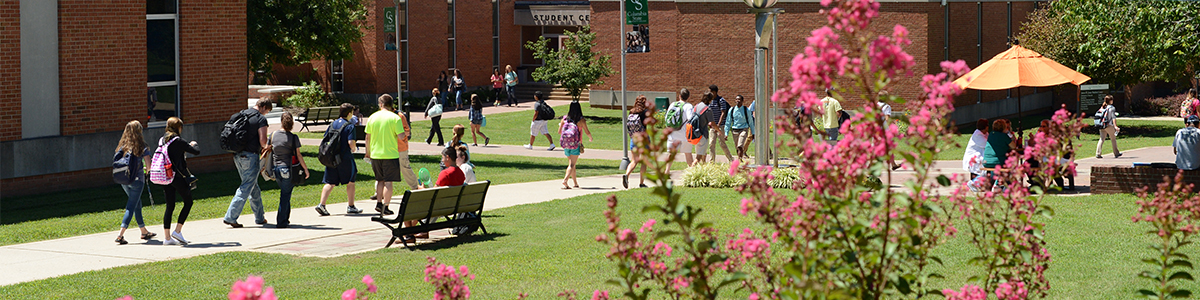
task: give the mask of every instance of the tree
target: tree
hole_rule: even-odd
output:
[[[353,58],[354,52],[351,45],[360,41],[364,34],[361,30],[367,13],[366,9],[361,0],[249,0],[247,11],[247,51],[250,71],[262,71],[270,73],[274,64],[280,64],[293,66],[302,64],[314,59],[322,59],[332,60]]]
[[[1083,0],[1057,0],[1034,12],[1018,36],[1023,45],[1091,77],[1097,82],[1130,84],[1151,81],[1177,81],[1187,78],[1200,68],[1200,2],[1184,1]]]
[[[568,91],[573,101],[578,101],[583,90],[588,88],[592,84],[602,84],[601,78],[611,75],[613,71],[609,64],[610,56],[591,51],[595,44],[595,34],[591,32],[589,26],[584,26],[578,31],[566,31],[567,39],[563,40],[562,48],[558,50],[550,49],[548,39],[541,37],[536,41],[527,42],[525,47],[533,51],[535,58],[543,61],[543,66],[537,68],[532,75],[535,80],[557,83]]]

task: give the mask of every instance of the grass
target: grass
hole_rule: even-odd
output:
[[[515,298],[519,292],[529,293],[532,299],[550,299],[563,290],[572,289],[586,294],[595,289],[614,289],[602,282],[616,277],[615,265],[603,257],[608,248],[593,239],[603,231],[604,195],[591,195],[555,201],[500,209],[484,214],[490,235],[475,235],[417,247],[415,251],[400,249],[384,249],[356,255],[325,259],[275,254],[237,252],[114,268],[1,287],[0,293],[15,298],[56,297],[74,299],[112,299],[128,293],[137,298],[153,298],[168,289],[177,298],[208,298],[226,294],[231,283],[250,274],[261,275],[283,298],[331,298],[351,287],[361,288],[361,275],[372,274],[381,290],[374,298],[397,299],[429,298],[433,290],[423,279],[424,257],[435,257],[444,264],[468,266],[477,279],[469,281],[473,295],[481,299]],[[1052,286],[1048,299],[1134,299],[1136,290],[1150,285],[1135,276],[1145,266],[1138,260],[1151,254],[1147,225],[1129,221],[1136,208],[1133,195],[1097,195],[1080,197],[1048,197],[1046,202],[1058,212],[1048,223],[1047,236],[1053,259],[1047,274]],[[702,220],[713,220],[722,233],[731,233],[754,222],[736,212],[740,196],[730,189],[684,189],[684,201],[703,208]],[[933,282],[935,288],[961,288],[968,276],[979,274],[977,267],[965,264],[973,251],[966,236],[960,234],[935,251],[946,263],[938,271],[948,278]],[[644,189],[616,192],[621,202],[620,210],[624,227],[635,227],[651,215],[641,213],[641,206],[659,201]],[[1193,256],[1198,255],[1195,246],[1188,246],[1184,253]],[[1195,288],[1194,284],[1185,284],[1185,288]]]
[[[1136,120],[1118,120],[1117,123],[1121,130],[1116,138],[1119,149],[1124,150],[1157,146],[1168,146],[1172,144],[1175,132],[1182,127],[1182,122],[1170,121]],[[961,160],[966,146],[975,128],[971,128],[966,133],[964,127],[960,127],[960,133],[955,140],[960,144],[942,149],[934,158],[938,160]],[[1084,129],[1079,139],[1075,141],[1075,147],[1078,158],[1094,157],[1095,145],[1099,138],[1096,128],[1090,126]],[[1105,156],[1112,154],[1110,142],[1106,140],[1102,152]],[[1025,122],[1027,128],[1047,117],[1027,117],[1035,120]],[[1036,126],[1023,131],[1027,137],[1036,132]],[[1090,119],[1084,121],[1090,122]]]
[[[0,218],[0,245],[18,244],[115,230],[123,214],[127,197],[119,187],[111,186],[23,197],[3,198],[4,209]],[[493,184],[502,184],[561,179],[565,170],[566,159],[482,154],[471,155],[479,180],[492,180]],[[189,218],[205,219],[222,217],[240,181],[235,171],[198,174],[199,188],[194,191],[194,204]],[[312,173],[305,184],[295,187],[292,198],[293,208],[318,205],[324,166],[316,162],[316,146],[303,146],[301,150]],[[356,197],[361,208],[369,208],[369,198],[373,193],[373,174],[369,165],[358,154]],[[583,177],[624,173],[618,170],[618,161],[580,158],[578,176]],[[149,205],[149,199],[143,196],[143,216],[148,227],[161,225],[165,199],[161,186],[151,186],[156,205]],[[279,192],[277,183],[260,181],[266,211],[277,211]],[[440,157],[413,154],[410,158],[414,170],[424,169],[439,170]],[[345,193],[338,189],[330,195],[329,203],[345,202]],[[408,189],[407,184],[396,184],[397,195]],[[247,205],[242,214],[251,214]],[[241,221],[248,222],[244,216]]]

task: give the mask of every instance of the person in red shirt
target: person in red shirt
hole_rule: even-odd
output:
[[[442,153],[442,165],[448,166],[440,172],[436,181],[436,186],[456,186],[463,185],[465,181],[465,175],[457,165],[456,163],[457,157],[457,151],[453,148],[445,148]]]

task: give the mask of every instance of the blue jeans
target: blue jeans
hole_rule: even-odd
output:
[[[131,219],[135,219],[139,227],[145,227],[142,214],[142,205],[140,197],[145,187],[146,180],[138,180],[129,185],[121,185],[128,197],[124,215],[121,222],[121,228],[128,228]]]
[[[241,179],[241,183],[236,192],[224,218],[224,222],[235,223],[243,210],[246,201],[249,200],[251,208],[255,215],[256,223],[261,224],[266,222],[263,209],[263,205],[261,197],[261,191],[258,185],[259,163],[259,157],[253,153],[244,151],[235,154],[234,161]]]
[[[462,102],[462,97],[463,91],[459,90],[456,90],[455,95],[455,99],[456,107],[459,106],[461,106]]]
[[[290,171],[290,167],[284,166],[274,166],[274,175],[280,189],[279,206],[277,214],[277,225],[286,225],[290,224],[289,220],[290,216],[290,200],[293,189],[293,185],[291,180],[289,177]]]

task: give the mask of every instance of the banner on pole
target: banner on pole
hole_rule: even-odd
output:
[[[626,18],[625,25],[643,25],[648,24],[648,0],[625,0],[625,16]]]
[[[385,7],[383,15],[384,21],[383,27],[385,33],[395,33],[396,31],[397,18],[396,13],[396,7]]]
[[[646,53],[650,52],[649,39],[649,32],[648,25],[634,25],[632,30],[625,33],[626,43],[625,53]]]

